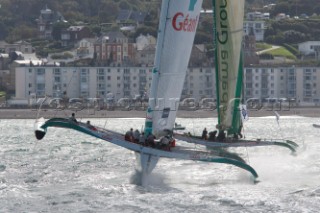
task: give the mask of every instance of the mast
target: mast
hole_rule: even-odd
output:
[[[169,1],[163,0],[162,3],[161,8],[161,12],[160,16],[158,34],[157,39],[154,67],[152,71],[152,79],[149,97],[148,104],[146,119],[145,126],[145,134],[146,136],[152,133],[153,127],[153,112],[155,108],[156,104],[156,100],[158,84],[159,80],[159,72],[161,63],[160,62],[160,58],[162,54],[163,49],[164,37],[165,30],[167,22],[167,16],[169,5]]]

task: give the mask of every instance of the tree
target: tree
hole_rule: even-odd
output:
[[[35,28],[25,25],[21,25],[14,28],[11,31],[8,35],[6,39],[6,40],[10,42],[14,42],[19,40],[23,40],[36,37],[37,35],[37,30]]]

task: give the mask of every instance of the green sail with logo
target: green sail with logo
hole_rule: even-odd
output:
[[[215,21],[214,30],[215,40],[216,74],[216,86],[218,110],[218,127],[223,130],[227,130],[228,134],[237,134],[241,129],[241,120],[239,107],[242,91],[242,84],[243,68],[241,52],[242,46],[243,28],[244,6],[245,0],[213,0],[214,10],[213,16]]]

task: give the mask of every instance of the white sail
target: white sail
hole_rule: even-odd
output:
[[[152,132],[154,135],[159,136],[163,133],[163,130],[167,129],[172,130],[174,126],[180,98],[183,86],[194,39],[202,4],[202,0],[162,0],[161,12],[156,51],[155,62],[155,66],[153,70],[153,77],[151,85],[151,89],[149,99],[149,105],[146,120],[146,134]]]
[[[239,109],[242,87],[242,71],[243,73],[241,51],[242,46],[243,28],[244,6],[245,0],[214,0],[215,35],[216,53],[216,71],[217,93],[218,110],[219,128],[223,130],[228,130],[229,134],[237,133],[241,127],[240,121],[241,122]]]

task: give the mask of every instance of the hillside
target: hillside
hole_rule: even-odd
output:
[[[115,21],[118,14],[121,9],[127,9],[145,12],[148,14],[146,20],[146,26],[138,30],[137,34],[149,32],[156,35],[157,22],[161,0],[56,0],[52,1],[48,0],[0,0],[0,40],[4,40],[11,42],[23,39],[24,40],[37,37],[37,20],[40,14],[40,10],[47,7],[54,11],[60,12],[71,26],[78,23],[85,24],[91,28],[93,32],[98,33],[117,27]],[[320,14],[320,0],[246,0],[246,10],[249,11],[261,8],[266,4],[276,3],[276,6],[269,12],[273,15],[282,12],[292,15],[304,13],[310,16],[315,13]],[[202,21],[197,32],[196,43],[210,43],[212,35],[212,18],[208,17]],[[318,24],[298,24],[296,25],[305,25],[305,27],[299,27],[305,32],[309,34],[304,36],[299,35],[299,41],[306,39],[312,39],[315,35],[319,35]],[[271,25],[272,28],[267,36],[275,36],[272,38],[278,38],[284,35],[278,31],[282,31],[282,26]],[[204,0],[203,4],[203,8],[212,8],[212,0]],[[295,29],[299,26],[294,25],[294,29],[285,28],[286,31],[293,30],[301,33],[301,31]]]

